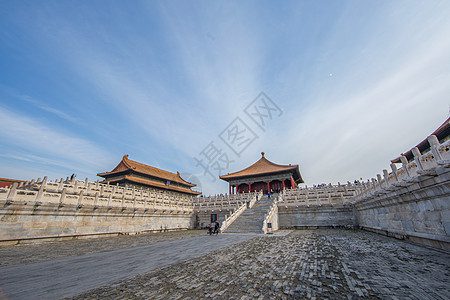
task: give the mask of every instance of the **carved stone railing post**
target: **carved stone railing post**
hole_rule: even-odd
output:
[[[38,192],[35,199],[35,202],[39,202],[42,201],[43,195],[47,181],[47,176],[45,176],[42,182]]]
[[[78,181],[75,181],[73,188],[73,193],[76,194],[77,194],[78,186]]]
[[[374,193],[377,189],[376,184],[376,179],[374,178],[370,179],[372,180],[372,186]]]
[[[393,163],[391,163],[390,166],[392,170],[392,173],[394,177],[395,181],[399,181],[398,176],[398,171],[396,165]]]
[[[434,157],[435,161],[439,161],[443,159],[440,152],[439,153],[439,148],[438,148],[440,145],[439,141],[435,135],[431,135],[428,137],[428,141],[430,145],[431,151]]]
[[[85,187],[87,187],[86,190],[86,194],[89,195],[90,195],[91,189],[91,184],[89,183],[87,183],[87,186],[85,183]]]
[[[59,201],[59,205],[60,207],[64,205],[64,203],[66,196],[66,188],[63,188]]]
[[[402,162],[402,167],[407,177],[410,177],[411,176],[407,165],[408,165],[408,163],[407,158],[403,155],[401,155],[400,158],[401,164]]]
[[[62,191],[64,187],[64,184],[63,179],[62,177],[59,183],[57,191],[58,189],[58,191]]]
[[[6,200],[9,201],[13,201],[16,194],[16,191],[18,186],[17,182],[14,182],[10,189]]]
[[[84,195],[84,190],[81,190],[78,198],[78,207],[80,208],[82,207],[82,203]]]
[[[416,147],[415,146],[412,150],[413,156],[414,154],[414,159],[419,170],[423,170],[423,167],[421,159],[421,154],[418,148]]]
[[[383,188],[382,183],[382,178],[380,174],[377,174],[377,178],[379,187],[381,190]]]
[[[99,193],[97,190],[95,193],[94,203],[94,207],[98,207],[98,201]]]
[[[386,185],[386,187],[390,185],[389,182],[389,174],[387,170],[385,168],[383,171],[383,175]]]

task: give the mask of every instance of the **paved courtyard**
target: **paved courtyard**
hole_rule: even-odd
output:
[[[72,286],[80,281],[84,287],[72,289],[69,293],[55,293],[58,284],[46,293],[45,288],[40,290],[39,297],[32,297],[39,294],[28,293],[26,297],[10,297],[15,298],[55,299],[63,295],[76,299],[193,299],[204,298],[227,299],[300,299],[304,298],[329,299],[355,299],[364,297],[370,299],[450,299],[450,255],[445,253],[414,245],[390,238],[367,232],[351,230],[304,230],[300,231],[281,231],[274,235],[250,235],[228,234],[210,237],[201,232],[186,233],[192,235],[184,238],[178,233],[163,241],[171,233],[162,233],[159,242],[114,250],[103,252],[99,243],[95,253],[56,259],[49,254],[49,260],[0,268],[0,284],[8,276],[3,272],[17,268],[23,271],[39,272],[43,266],[51,276],[53,268],[63,268],[61,264],[79,264],[79,268],[91,264],[97,260],[103,261],[100,266],[116,263],[120,268],[113,271],[119,274],[94,281],[89,288],[82,272],[73,281]],[[146,268],[132,268],[137,259],[137,265],[146,265]],[[40,248],[49,246],[32,246],[37,254]],[[129,243],[143,237],[129,237]],[[102,277],[102,272],[97,270],[93,276]],[[23,246],[15,249],[24,249],[31,246]],[[20,276],[11,281],[21,281]],[[83,293],[74,296],[78,290]],[[61,277],[68,275],[60,272]],[[60,248],[63,243],[55,245]],[[0,257],[3,261],[2,251]]]

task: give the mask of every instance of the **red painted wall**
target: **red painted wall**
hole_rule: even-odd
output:
[[[23,182],[25,181],[10,179],[0,178],[0,188],[3,187],[7,187],[11,186],[14,182],[21,183],[19,182]]]

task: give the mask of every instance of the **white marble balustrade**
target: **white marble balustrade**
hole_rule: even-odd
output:
[[[418,182],[425,178],[439,175],[439,169],[443,169],[450,168],[450,140],[446,141],[441,144],[435,136],[431,135],[428,139],[430,145],[430,149],[424,153],[420,153],[419,148],[413,148],[412,152],[415,158],[409,162],[405,156],[400,156],[401,165],[399,168],[395,163],[391,163],[391,173],[383,169],[383,175],[377,173],[377,177],[362,183],[362,189],[358,189],[354,201],[355,203],[370,199],[374,196],[391,192]]]
[[[15,202],[20,202],[38,206],[48,204],[69,205],[100,207],[119,207],[123,209],[148,210],[174,212],[192,213],[194,206],[193,196],[167,191],[162,191],[132,187],[125,187],[94,182],[74,180],[70,181],[62,179],[54,182],[48,181],[45,176],[44,179],[33,180],[29,182],[19,184],[15,183],[10,187],[0,188],[0,200],[5,200],[10,203]]]
[[[282,193],[283,197],[279,204],[287,207],[292,206],[298,207],[301,206],[309,206],[336,205],[351,203],[358,189],[361,189],[361,184],[356,184],[348,183],[345,185],[332,185],[307,187],[295,189],[285,189]]]
[[[253,192],[254,193],[230,194],[225,194],[202,197],[203,196],[194,199],[194,204],[196,212],[204,211],[208,211],[215,210],[219,211],[226,210],[234,210],[252,200],[257,193]]]

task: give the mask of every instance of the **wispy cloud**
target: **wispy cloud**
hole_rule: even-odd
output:
[[[234,12],[226,23],[216,22],[216,17],[226,17],[221,10],[221,5],[212,5],[219,16],[204,14],[188,5],[172,5],[167,2],[160,5],[152,5],[149,10],[159,9],[161,35],[167,37],[166,44],[156,46],[154,41],[144,36],[131,33],[127,35],[125,44],[123,35],[116,35],[94,18],[87,17],[84,21],[88,26],[77,27],[67,19],[58,15],[42,16],[40,27],[47,26],[45,40],[50,47],[58,49],[58,55],[63,57],[65,63],[102,92],[103,97],[99,99],[122,113],[133,127],[139,127],[152,139],[177,147],[180,143],[184,145],[179,151],[191,156],[198,151],[199,137],[217,135],[246,103],[256,96],[261,89],[258,76],[258,69],[263,58],[261,36],[252,34],[254,27],[250,26],[245,31],[249,16],[236,5],[228,10]],[[125,19],[130,17],[127,13],[114,10],[117,19]],[[155,51],[157,46],[171,52],[168,58]],[[95,32],[86,30],[90,27],[97,28]],[[170,63],[162,61],[169,59]],[[187,14],[184,8],[189,9]]]
[[[450,8],[447,1],[381,1],[376,3],[347,1],[311,2],[287,1],[280,5],[267,2],[203,2],[196,6],[180,2],[143,2],[131,7],[117,1],[101,9],[94,4],[78,4],[76,10],[69,4],[56,5],[51,2],[20,10],[20,33],[26,33],[33,46],[47,56],[67,78],[84,89],[79,105],[94,115],[94,121],[86,122],[86,116],[81,113],[74,116],[34,94],[25,92],[21,99],[58,119],[70,121],[74,126],[66,131],[51,129],[39,114],[33,119],[13,110],[0,109],[0,125],[12,129],[0,135],[8,144],[28,149],[6,154],[10,159],[37,160],[45,152],[42,163],[79,167],[78,161],[95,173],[116,162],[121,157],[113,157],[102,147],[110,147],[111,151],[127,151],[140,153],[135,159],[148,163],[159,162],[166,169],[168,164],[181,171],[195,173],[204,181],[204,193],[226,192],[225,183],[211,182],[196,169],[191,158],[197,154],[226,127],[263,90],[284,110],[283,116],[271,123],[266,132],[257,131],[259,137],[234,164],[231,171],[245,167],[257,160],[262,150],[276,163],[299,163],[307,183],[334,182],[372,176],[388,165],[390,159],[411,147],[438,126],[448,113],[450,83],[450,23],[447,12]],[[85,123],[91,128],[108,124],[102,139],[106,146],[99,146],[87,132],[83,133],[76,124]],[[118,118],[106,114],[95,114],[96,109],[106,109]],[[8,45],[15,45],[15,37],[8,33]],[[162,155],[152,158],[155,149]],[[65,97],[64,93],[55,91],[55,95]]]
[[[49,112],[62,119],[63,119],[67,120],[71,122],[75,122],[79,120],[78,119],[59,110],[49,106],[43,102],[26,95],[17,95],[17,97],[28,103],[29,103],[45,111]]]
[[[372,28],[367,28],[365,34],[372,37],[364,40],[364,44],[360,45],[365,51],[354,57],[348,57],[347,62],[351,68],[341,70],[322,87],[326,93],[312,92],[319,96],[303,108],[297,108],[298,118],[287,133],[293,138],[287,139],[274,137],[278,141],[285,139],[287,156],[302,163],[305,170],[305,178],[310,183],[345,181],[374,176],[389,165],[389,161],[419,142],[435,129],[445,119],[449,102],[450,87],[445,82],[450,82],[450,59],[447,54],[450,50],[450,22],[443,17],[443,12],[437,13],[429,7],[415,8],[419,12],[413,17],[405,11],[405,15],[395,15],[396,21],[387,17],[378,20],[384,24],[374,23]],[[342,38],[353,30],[337,27],[334,33]],[[386,17],[392,10],[398,12],[402,7],[390,7],[381,12]],[[334,63],[330,61],[329,69],[335,68]]]
[[[33,119],[23,116],[17,114],[0,106],[0,127],[4,129],[0,132],[0,136],[4,145],[8,145],[11,153],[2,155],[21,160],[54,165],[79,170],[84,173],[93,173],[99,170],[99,167],[106,164],[114,158],[106,151],[97,146],[93,143],[85,139],[73,136],[70,134],[53,129]],[[18,156],[17,153],[23,153]]]

